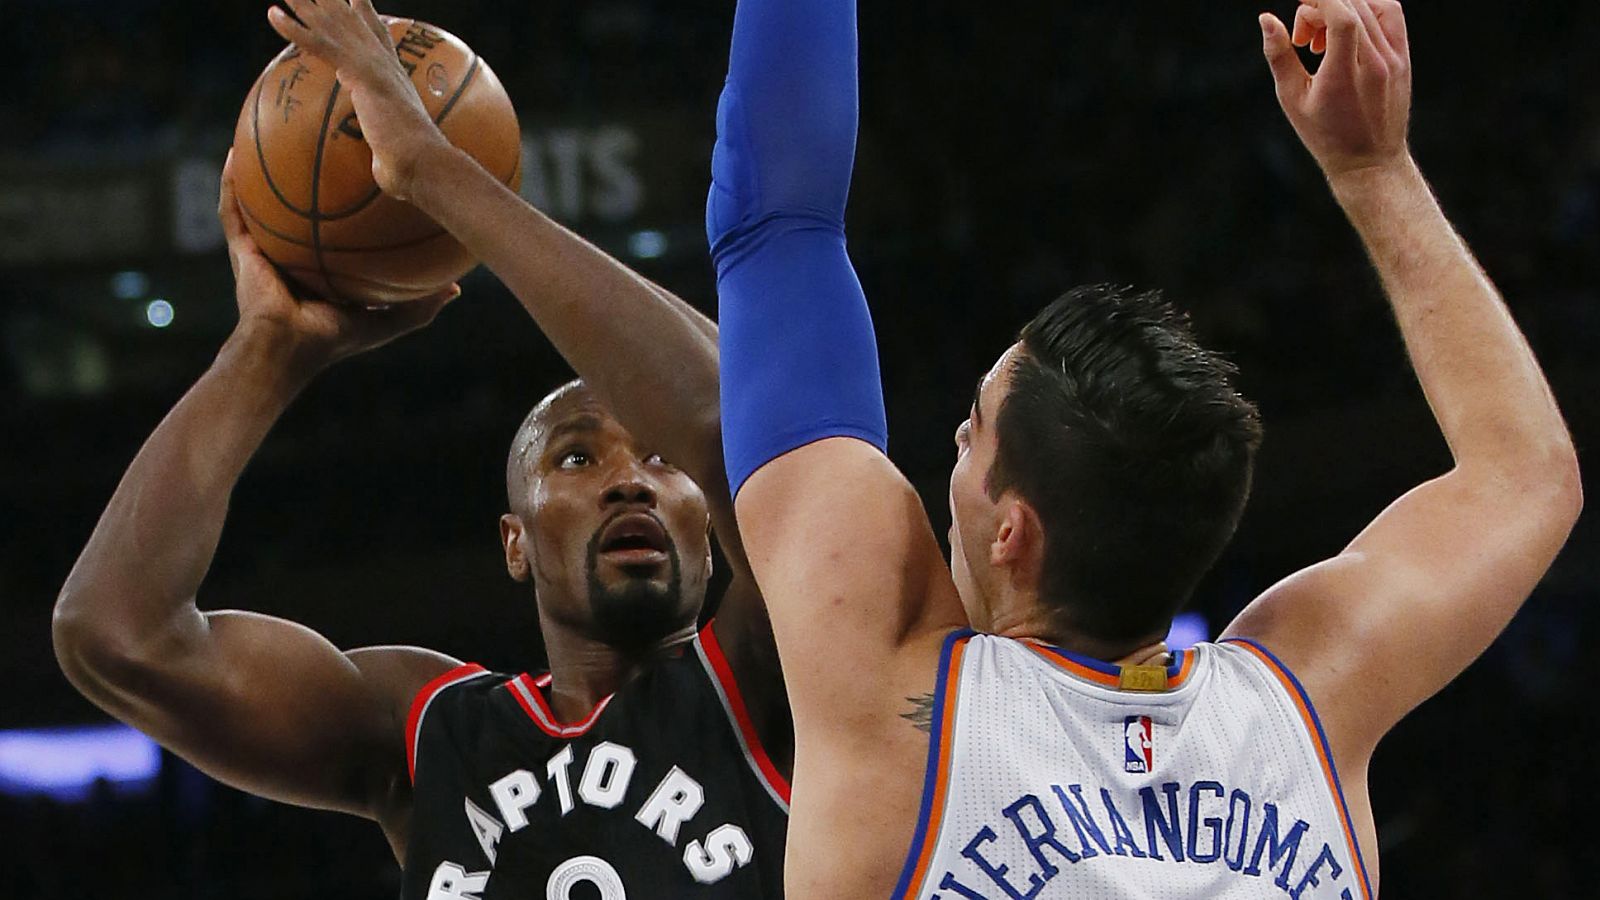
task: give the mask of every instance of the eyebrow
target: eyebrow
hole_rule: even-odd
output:
[[[595,415],[580,415],[561,422],[552,428],[545,441],[545,448],[549,448],[563,438],[573,434],[583,434],[596,432],[602,429],[602,421]]]

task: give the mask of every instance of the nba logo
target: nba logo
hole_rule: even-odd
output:
[[[1127,716],[1124,721],[1125,743],[1125,772],[1142,774],[1151,772],[1153,768],[1153,726],[1151,718],[1147,716]]]

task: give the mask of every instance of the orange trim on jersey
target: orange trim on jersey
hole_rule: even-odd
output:
[[[1231,639],[1224,642],[1243,647],[1263,662],[1276,678],[1294,703],[1303,723],[1310,734],[1328,787],[1335,799],[1335,806],[1353,859],[1359,876],[1358,880],[1363,900],[1371,900],[1368,873],[1356,838],[1333,762],[1320,723],[1296,679],[1271,653],[1249,640]]]
[[[757,733],[730,666],[710,623],[700,631],[699,637],[704,656],[723,691],[746,750],[759,773],[787,806],[790,802],[791,790],[788,781],[773,764]]]
[[[1115,672],[1104,671],[1073,659],[1053,647],[1025,640],[1023,644],[1043,658],[1073,675],[1100,685],[1116,688],[1120,687],[1120,676]],[[1181,663],[1176,673],[1169,673],[1166,684],[1166,690],[1172,690],[1180,686],[1187,680],[1193,669],[1195,655],[1190,649],[1180,652]],[[1105,663],[1108,668],[1115,669],[1115,664]]]
[[[439,692],[458,682],[487,673],[483,666],[471,662],[456,667],[427,682],[414,696],[408,713],[405,735],[408,772],[411,783],[415,783],[417,739],[422,717],[427,707]]]
[[[537,680],[524,673],[507,683],[508,690],[532,720],[548,735],[558,738],[574,738],[582,735],[590,729],[615,695],[608,695],[600,700],[586,717],[578,723],[571,724],[563,723],[555,716],[541,690],[540,682],[548,686],[550,677],[542,676]]]
[[[951,642],[948,660],[940,676],[938,691],[941,702],[937,732],[929,739],[937,741],[937,759],[929,760],[931,784],[925,784],[923,819],[913,839],[914,864],[901,880],[903,892],[896,892],[896,897],[918,897],[935,851],[949,791],[950,771],[952,767],[954,728],[964,652],[972,636],[970,632]]]

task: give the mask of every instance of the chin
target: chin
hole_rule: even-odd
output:
[[[695,612],[684,608],[681,591],[676,580],[667,581],[639,578],[612,585],[590,584],[591,611],[597,632],[609,642],[628,645],[651,643],[695,624]]]

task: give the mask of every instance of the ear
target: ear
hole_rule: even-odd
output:
[[[1002,497],[997,530],[990,549],[990,564],[996,568],[1010,571],[1013,579],[1036,580],[1043,554],[1043,530],[1036,511],[1024,500],[1010,492]]]
[[[523,549],[522,538],[525,533],[525,529],[520,517],[512,513],[507,513],[500,517],[499,524],[507,569],[512,579],[518,582],[525,582],[529,580],[531,573],[530,563]]]

